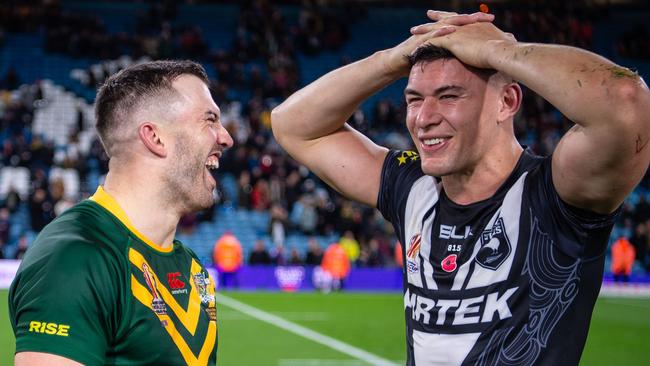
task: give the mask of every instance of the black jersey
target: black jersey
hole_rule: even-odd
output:
[[[423,173],[416,152],[391,151],[384,162],[378,207],[386,219],[394,225],[404,253],[404,300],[407,334],[407,365],[577,365],[584,347],[593,308],[601,284],[604,265],[604,254],[616,214],[600,215],[575,208],[562,201],[553,186],[551,174],[551,158],[538,157],[525,150],[511,175],[491,198],[468,205],[458,205],[447,198],[439,180]]]

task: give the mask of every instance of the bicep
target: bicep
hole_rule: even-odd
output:
[[[377,198],[379,191],[382,166],[388,150],[374,143],[370,139],[346,124],[335,132],[313,140],[295,140],[282,145],[293,158],[305,165],[329,185],[347,197],[374,207],[377,205]]]
[[[636,140],[647,138],[641,135],[647,132],[636,131],[632,128],[615,128],[613,124],[601,124],[587,128],[576,125],[567,132],[554,151],[552,162],[553,183],[560,197],[566,202],[577,207],[604,214],[613,212],[638,183],[647,169],[650,156],[650,148],[641,149]]]
[[[64,357],[52,354],[39,352],[20,352],[15,355],[15,359],[14,366],[36,366],[40,365],[61,366],[72,366],[83,365],[80,363]]]

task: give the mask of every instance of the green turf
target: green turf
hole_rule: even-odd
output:
[[[0,365],[13,365],[13,356],[15,348],[15,340],[10,322],[9,323],[8,300],[8,290],[0,290]]]
[[[367,294],[363,293],[339,294],[297,293],[284,294],[260,292],[256,293],[227,293],[227,295],[240,301],[321,333],[372,353],[380,357],[403,364],[405,359],[404,338],[402,306],[403,301],[400,294]],[[266,333],[270,325],[258,329],[259,321],[242,320],[243,317],[228,307],[221,306],[219,315],[221,320],[220,329],[219,361],[224,365],[256,365],[265,358],[258,358],[256,362],[242,363],[238,355],[248,349],[266,349],[265,343],[275,336]],[[293,344],[295,339],[313,343],[283,330],[277,336],[283,339],[284,359],[343,359],[352,360],[352,357],[330,350],[328,355],[319,355],[302,352],[297,344]],[[237,339],[249,338],[252,333],[257,336],[249,342],[241,342]],[[260,353],[257,357],[263,357],[264,353]],[[236,314],[236,319],[229,318]],[[251,328],[244,329],[245,324]]]
[[[253,293],[225,293],[230,297],[359,348],[383,358],[398,362],[404,359],[404,332],[401,295],[397,294],[370,294],[350,293],[325,295],[310,293],[285,294],[257,292]],[[309,363],[305,360],[332,360],[326,365],[363,365],[353,361],[352,357],[253,318],[234,309],[219,305],[219,364],[227,366],[268,365],[295,366]],[[646,365],[650,363],[650,299],[599,299],[594,312],[591,329],[581,364],[585,366],[614,365]],[[6,290],[0,290],[0,365],[11,365],[13,361],[14,340],[8,318]]]
[[[583,355],[581,365],[587,366],[596,365],[650,365],[650,299],[600,298],[595,307],[589,334]]]

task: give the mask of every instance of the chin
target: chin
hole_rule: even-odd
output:
[[[210,208],[215,204],[215,200],[213,196],[209,196],[211,197],[205,199],[200,202],[198,211],[199,210],[202,210]]]
[[[422,171],[427,175],[437,177],[441,177],[446,175],[451,174],[449,167],[441,164],[437,164],[430,162],[423,161],[421,165]]]

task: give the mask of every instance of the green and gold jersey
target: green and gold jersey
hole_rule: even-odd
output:
[[[165,249],[153,243],[133,228],[125,214],[111,197],[100,187],[93,196],[70,209],[44,228],[24,257],[10,290],[9,299],[10,315],[16,340],[16,352],[31,351],[55,354],[89,365],[125,365],[129,364],[150,365],[212,365],[216,364],[217,332],[214,283],[193,252],[176,240],[172,248]]]

